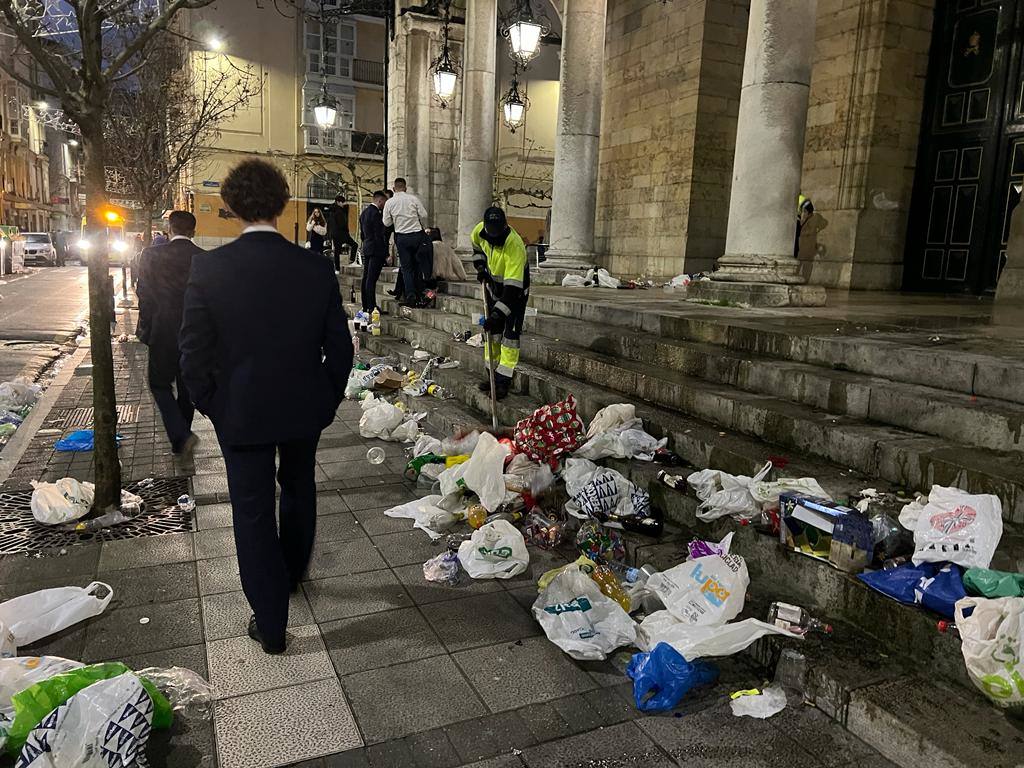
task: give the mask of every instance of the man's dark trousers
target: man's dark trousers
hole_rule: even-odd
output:
[[[368,258],[364,256],[362,281],[361,286],[361,305],[364,312],[372,312],[377,305],[376,298],[376,288],[382,270],[385,264],[386,257],[381,258],[374,256]]]
[[[315,456],[319,438],[317,434],[309,438],[274,444],[250,446],[232,446],[221,442],[228,480],[239,569],[244,593],[268,642],[276,643],[284,640],[288,611],[288,593],[295,590],[307,570],[313,546],[316,526]],[[279,525],[276,513],[276,483],[281,489]],[[278,454],[280,459],[275,481],[275,458]]]
[[[151,348],[148,370],[149,387],[159,411],[173,451],[177,452],[181,450],[190,434],[195,410],[188,391],[175,364],[173,372],[160,369],[169,367],[158,362],[162,356],[158,349]],[[177,354],[176,347],[172,353]]]
[[[404,292],[406,301],[415,301],[418,297],[419,282],[416,276],[416,255],[425,235],[421,231],[412,233],[396,233],[395,237],[396,247],[398,252]]]
[[[341,265],[341,246],[348,245],[350,250],[349,255],[350,262],[355,260],[358,246],[347,230],[332,237],[332,247],[336,271],[340,271]]]

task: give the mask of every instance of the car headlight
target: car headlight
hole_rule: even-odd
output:
[[[82,250],[88,250],[91,246],[90,242],[84,239],[78,240],[77,246]]]
[[[113,244],[113,249],[119,253],[125,253],[128,249],[128,244],[124,241],[115,241]]]

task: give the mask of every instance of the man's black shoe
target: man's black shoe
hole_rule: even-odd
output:
[[[250,638],[260,643],[265,653],[275,655],[283,653],[286,648],[286,644],[284,640],[279,643],[272,644],[264,640],[257,626],[254,614],[250,619],[248,627],[248,634]]]
[[[479,391],[489,394],[491,388],[489,379],[479,384],[478,387]]]
[[[508,377],[501,374],[496,374],[495,379],[495,395],[497,400],[501,400],[508,396],[512,381],[511,377]]]

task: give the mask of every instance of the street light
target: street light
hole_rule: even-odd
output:
[[[431,64],[430,69],[432,76],[434,92],[442,109],[446,108],[454,98],[456,92],[458,77],[458,68],[452,57],[450,42],[450,2],[445,2],[443,9],[443,19],[441,35],[441,49],[438,55]]]
[[[75,139],[72,138],[67,141],[67,146],[74,148],[79,146],[79,142]]]
[[[103,217],[108,223],[115,224],[121,221],[121,216],[115,211],[109,209],[103,212]]]
[[[207,46],[211,51],[218,52],[222,51],[224,47],[224,42],[220,37],[214,34],[209,36],[207,39]]]
[[[541,40],[550,30],[550,24],[543,13],[534,14],[529,0],[519,0],[503,20],[501,27],[502,34],[509,39],[511,57],[525,67],[533,60],[539,51]]]
[[[526,113],[529,107],[529,99],[520,93],[518,79],[518,62],[514,67],[513,75],[509,89],[499,102],[501,104],[504,122],[509,129],[511,133],[515,133],[516,129],[524,125]]]
[[[326,80],[322,85],[320,93],[313,103],[313,111],[315,120],[319,128],[324,129],[332,128],[335,124],[337,117],[337,100],[328,93]]]

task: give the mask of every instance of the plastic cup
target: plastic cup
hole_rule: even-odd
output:
[[[373,447],[368,450],[366,456],[367,460],[370,464],[379,465],[383,463],[386,457],[384,449],[380,447]]]

